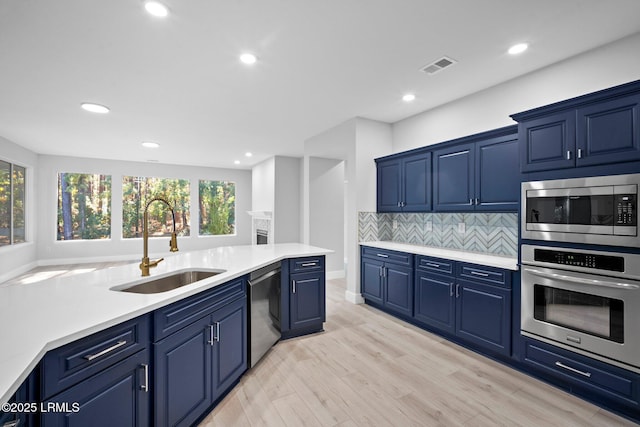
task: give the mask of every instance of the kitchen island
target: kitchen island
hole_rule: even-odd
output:
[[[5,344],[0,356],[0,403],[7,402],[47,352],[202,292],[222,285],[272,263],[291,258],[318,256],[329,254],[329,250],[301,244],[279,244],[273,245],[220,247],[207,250],[180,253],[168,257],[152,271],[151,277],[143,279],[136,263],[63,278],[54,278],[31,284],[14,284],[0,287],[0,342]],[[206,279],[165,292],[153,294],[138,294],[112,290],[188,269],[217,270],[222,272]]]

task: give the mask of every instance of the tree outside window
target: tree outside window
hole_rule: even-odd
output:
[[[125,176],[123,180],[123,238],[130,238],[142,237],[143,229],[143,217],[144,209],[148,201],[155,197],[165,197],[174,207],[176,223],[176,231],[179,236],[190,236],[190,187],[189,180],[151,177]],[[172,216],[170,211],[164,203],[159,202],[149,205],[149,237],[169,236],[173,230]]]
[[[58,207],[57,240],[83,240],[106,239],[111,238],[111,176],[107,175],[93,174],[67,173],[58,173]]]
[[[226,235],[235,234],[235,183],[227,181],[217,181],[199,180],[199,211],[200,215],[199,228],[199,235]]]

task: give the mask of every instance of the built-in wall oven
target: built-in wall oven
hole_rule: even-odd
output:
[[[530,245],[521,245],[522,269],[521,329],[523,335],[539,339],[622,367],[640,372],[640,274],[640,255],[636,254]]]
[[[530,182],[522,183],[521,237],[527,239],[617,246],[640,247],[640,237],[638,233],[638,188],[640,184],[640,174],[620,175]]]

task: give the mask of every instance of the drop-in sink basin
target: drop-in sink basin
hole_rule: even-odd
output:
[[[112,288],[112,290],[124,292],[143,294],[152,294],[166,292],[216,275],[224,272],[224,270],[189,270],[132,285],[126,285]]]

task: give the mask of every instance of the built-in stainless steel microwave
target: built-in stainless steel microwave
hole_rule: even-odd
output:
[[[522,183],[521,234],[523,239],[598,244],[604,245],[640,247],[640,238],[638,234],[638,188],[640,184],[640,174],[607,176],[532,182]]]

